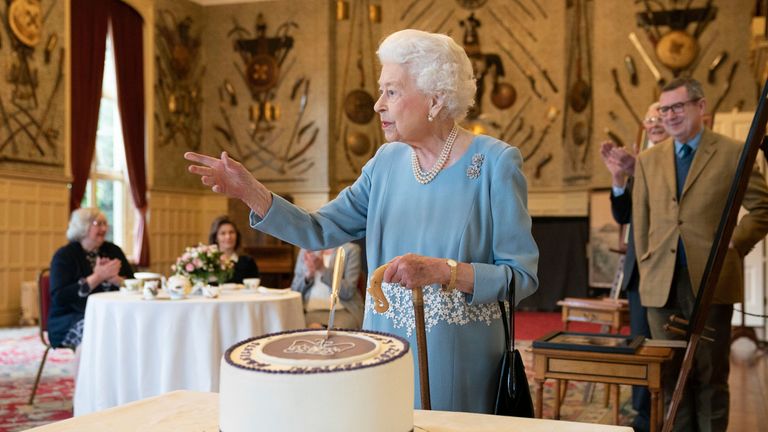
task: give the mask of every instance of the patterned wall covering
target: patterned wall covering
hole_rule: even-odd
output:
[[[563,172],[557,167],[563,164],[560,135],[563,123],[564,89],[564,66],[567,32],[563,2],[542,0],[517,2],[501,0],[473,1],[439,0],[398,0],[384,5],[383,35],[404,28],[412,28],[448,34],[467,50],[474,64],[478,83],[475,108],[464,125],[475,130],[501,139],[519,148],[526,161],[524,166],[531,189],[562,184]]]
[[[64,30],[64,14],[65,2],[52,0],[8,0],[0,3],[0,97],[0,167],[20,171],[42,171],[60,174],[64,165],[65,59],[66,39]]]
[[[202,146],[203,107],[206,102],[203,98],[202,91],[203,82],[206,78],[205,53],[202,46],[202,38],[206,30],[204,8],[187,0],[158,0],[155,5],[155,81],[154,85],[155,103],[153,116],[154,126],[154,184],[158,187],[189,188],[196,189],[200,187],[198,178],[187,173],[183,153],[190,150],[199,151]]]
[[[205,102],[204,114],[203,147],[207,152],[217,154],[224,150],[239,160],[270,188],[278,192],[289,193],[293,191],[328,191],[328,140],[331,115],[327,106],[331,100],[330,77],[333,67],[329,28],[331,16],[331,3],[324,0],[305,0],[298,2],[262,2],[206,8],[206,31],[203,44],[207,60],[203,95]]]

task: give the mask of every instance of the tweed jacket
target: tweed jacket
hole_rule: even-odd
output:
[[[679,237],[682,237],[693,291],[697,294],[701,284],[703,274],[744,144],[705,129],[695,154],[679,200],[676,191],[675,149],[673,139],[668,139],[640,154],[637,161],[632,195],[633,207],[634,238],[640,276],[640,292],[642,304],[647,307],[663,307],[668,299],[674,272]],[[743,256],[768,233],[768,188],[762,175],[755,169],[750,177],[742,205],[747,211],[736,226],[731,239],[733,247],[727,252],[713,298],[713,303],[732,304],[743,300]]]

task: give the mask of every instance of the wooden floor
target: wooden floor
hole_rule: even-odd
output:
[[[730,375],[729,379],[730,387],[730,411],[728,432],[750,432],[768,429],[768,346],[753,356],[750,361],[738,361],[736,355],[732,355]]]

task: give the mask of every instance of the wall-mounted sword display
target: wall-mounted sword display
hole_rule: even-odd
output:
[[[633,58],[629,55],[625,55],[624,59],[624,63],[630,78],[630,82],[632,86],[638,86],[639,81],[635,64]]]
[[[634,110],[631,104],[628,100],[621,87],[618,75],[617,69],[613,68],[612,67],[611,72],[614,84],[614,91],[616,95],[620,98],[625,107],[630,113],[635,120],[638,125],[642,123],[640,118],[638,114]]]
[[[731,88],[739,63],[737,60],[732,65],[732,66],[724,86],[721,93],[713,107],[711,112],[713,116],[717,113],[719,108],[728,94]]]
[[[707,79],[708,84],[714,84],[716,80],[716,72],[719,67],[728,59],[728,51],[723,51],[714,58],[712,62],[708,68]]]
[[[539,179],[541,178],[543,169],[553,160],[553,153],[549,153],[543,157],[536,165],[536,168],[534,174],[534,178]]]
[[[516,67],[524,76],[528,81],[530,87],[535,96],[542,101],[546,101],[546,97],[541,94],[536,87],[536,82],[535,78],[532,73],[525,69],[506,46],[497,39],[495,41],[497,45]]]
[[[509,27],[497,14],[493,9],[489,8],[490,14],[494,19],[526,56],[534,67],[545,79],[551,89],[554,93],[558,93],[558,89],[549,75],[548,71],[539,64],[528,49],[515,35]]]
[[[640,55],[643,61],[646,65],[650,71],[659,87],[662,87],[665,83],[665,81],[658,69],[642,45],[637,36],[634,32],[630,32],[628,36],[630,40]]]

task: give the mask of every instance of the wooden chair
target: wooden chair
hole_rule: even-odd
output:
[[[47,329],[48,319],[48,314],[50,307],[50,272],[47,267],[39,272],[37,280],[39,299],[39,332],[40,340],[46,348],[40,363],[28,404],[32,405],[34,400],[41,376],[49,351],[53,348],[48,339]],[[60,347],[70,349],[74,352],[74,347]]]

